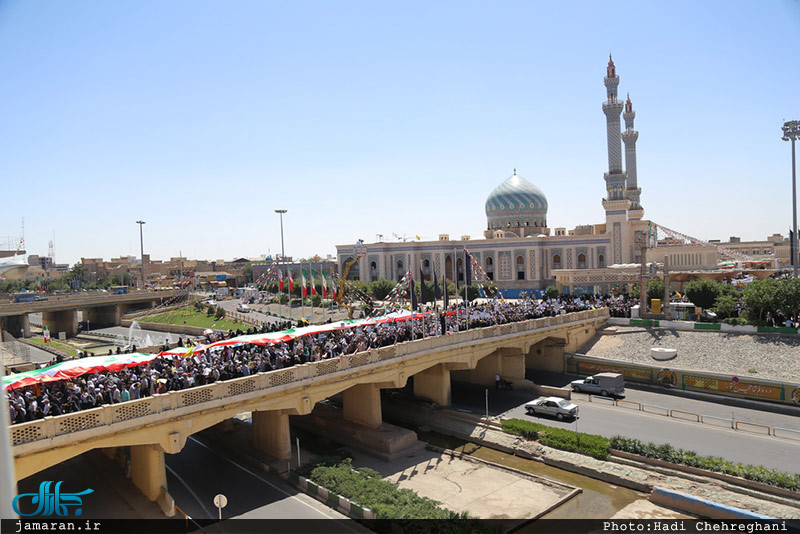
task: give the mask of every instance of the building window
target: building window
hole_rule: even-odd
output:
[[[561,257],[559,254],[555,254],[552,259],[553,269],[561,269]]]
[[[604,256],[603,254],[599,254],[598,257],[598,267],[600,268],[604,268],[605,266],[605,261]]]
[[[424,280],[430,280],[430,262],[427,258],[422,261],[422,267]]]
[[[398,282],[402,279],[405,274],[403,266],[403,262],[402,260],[398,260],[396,264],[396,277]]]
[[[491,256],[485,258],[485,267],[486,275],[489,280],[493,280],[493,260]]]
[[[373,262],[370,262],[370,277],[372,281],[377,281],[378,277],[377,268],[377,264],[375,261],[371,261]]]
[[[456,262],[457,278],[458,282],[462,282],[464,281],[463,260],[459,257]]]
[[[578,264],[578,268],[581,269],[585,269],[586,267],[586,258],[585,254],[581,253],[582,254],[579,254],[577,258]]]
[[[525,280],[525,273],[524,256],[517,256],[516,260],[517,268],[517,280]]]

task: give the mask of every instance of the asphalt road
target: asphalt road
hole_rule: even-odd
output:
[[[489,390],[489,415],[536,421],[543,424],[611,437],[619,435],[659,444],[668,443],[678,448],[693,450],[702,455],[720,456],[732,461],[763,466],[800,474],[800,416],[781,414],[750,408],[742,408],[702,399],[692,399],[630,389],[626,389],[626,400],[642,402],[668,409],[675,409],[694,413],[719,416],[722,420],[706,418],[707,423],[696,423],[693,416],[677,414],[687,419],[637,411],[628,407],[616,406],[602,398],[590,403],[588,395],[575,394],[572,401],[579,406],[580,415],[577,421],[561,421],[545,416],[531,416],[526,414],[523,405],[531,399],[530,393],[522,391],[496,391],[492,385]],[[486,387],[462,384],[453,384],[453,408],[484,414],[486,410]],[[735,411],[735,419],[773,426],[796,429],[795,433],[784,432],[780,435],[793,435],[794,439],[769,436],[759,427],[738,431],[731,429],[731,410]]]
[[[177,505],[191,517],[213,519],[218,517],[218,511],[213,502],[214,496],[221,493],[227,497],[228,504],[223,510],[223,520],[235,517],[251,519],[347,519],[343,515],[295,489],[276,476],[249,468],[219,452],[196,437],[190,437],[180,454],[166,456],[168,488]],[[354,524],[352,532],[361,531]]]

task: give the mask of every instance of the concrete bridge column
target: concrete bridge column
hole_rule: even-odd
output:
[[[23,315],[10,316],[2,318],[2,330],[6,331],[13,336],[18,338],[22,337],[27,338],[31,336],[29,318],[28,314],[21,314]]]
[[[59,332],[65,332],[67,337],[74,337],[77,333],[78,320],[77,319],[77,310],[52,311],[42,313],[42,320],[43,326],[47,326],[54,338],[58,338]]]
[[[343,415],[344,419],[360,425],[372,428],[378,428],[382,423],[382,418],[380,390],[375,384],[359,384],[348,389],[343,392]]]
[[[289,418],[288,414],[281,411],[252,411],[252,432],[253,446],[262,451],[279,460],[289,460],[291,457],[291,444]]]
[[[174,514],[174,501],[167,491],[167,482],[164,452],[158,445],[134,445],[130,447],[131,461],[131,479],[133,483],[149,500],[157,502],[165,514],[171,518]]]
[[[89,328],[99,328],[111,326],[120,326],[120,307],[116,305],[111,305],[109,306],[86,308],[83,309],[83,319],[89,322]]]
[[[451,387],[450,372],[445,364],[439,364],[415,375],[413,388],[415,397],[429,400],[441,406],[449,406],[451,403]]]

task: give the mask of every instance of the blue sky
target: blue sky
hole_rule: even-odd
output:
[[[550,228],[604,222],[602,207],[606,154],[603,75],[611,51],[621,78],[620,94],[630,93],[637,115],[639,184],[646,218],[695,237],[760,239],[791,226],[791,160],[789,144],[780,140],[783,120],[800,119],[800,71],[797,59],[800,5],[796,0],[635,2],[451,1],[428,2],[320,1],[6,1],[0,2],[0,240],[20,235],[23,216],[28,253],[47,254],[48,241],[55,235],[56,261],[73,263],[81,258],[139,254],[138,219],[145,220],[143,244],[152,257],[229,258],[280,252],[279,208],[285,208],[286,253],[296,257],[335,252],[335,245],[395,234],[436,239],[439,233],[479,237],[486,225],[484,206],[487,195],[515,169],[547,194]]]

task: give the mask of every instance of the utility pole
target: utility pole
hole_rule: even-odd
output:
[[[143,233],[142,229],[145,222],[140,220],[135,222],[140,226],[140,242],[141,264],[141,289],[145,291],[145,268],[143,252]]]
[[[791,264],[794,278],[798,278],[798,252],[797,245],[798,241],[797,232],[797,205],[796,182],[796,171],[795,142],[800,134],[800,121],[787,121],[782,127],[783,133],[782,141],[791,141],[792,153],[792,203],[793,233],[792,242],[790,248],[792,252]]]

